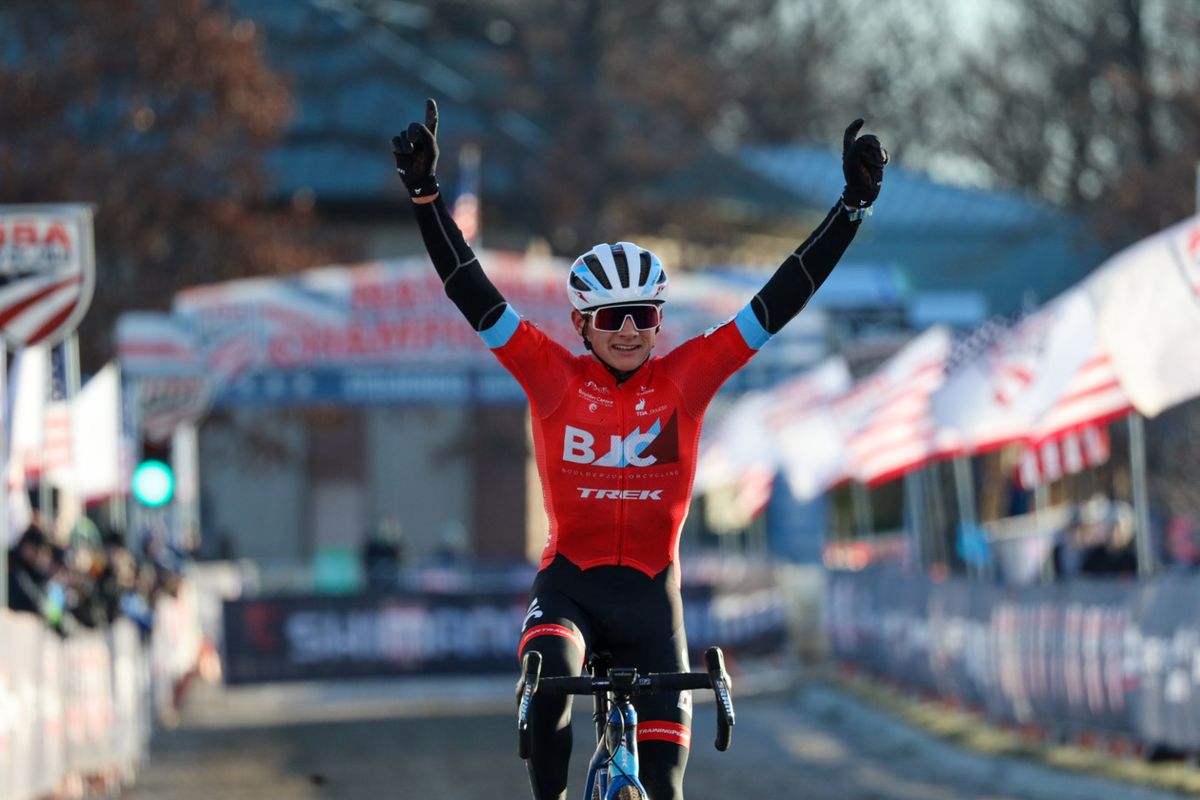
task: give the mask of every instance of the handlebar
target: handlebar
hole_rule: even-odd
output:
[[[518,702],[518,728],[519,750],[522,758],[527,758],[529,746],[527,714],[533,695],[538,691],[560,694],[596,695],[611,691],[631,697],[662,692],[707,689],[713,690],[717,712],[717,734],[714,744],[717,750],[726,751],[730,745],[735,716],[731,692],[731,682],[725,667],[722,651],[717,647],[709,647],[705,653],[706,672],[668,673],[654,673],[639,675],[633,669],[611,669],[607,675],[600,677],[585,676],[575,677],[540,677],[541,654],[536,651],[528,651],[523,658],[522,676],[517,686]]]

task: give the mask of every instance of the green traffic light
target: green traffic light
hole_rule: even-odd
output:
[[[174,478],[173,473],[169,466],[158,460],[147,460],[138,465],[132,477],[132,489],[134,497],[142,504],[149,507],[156,507],[164,505],[172,499],[174,488]]]

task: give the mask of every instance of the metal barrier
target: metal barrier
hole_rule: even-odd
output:
[[[160,598],[150,643],[146,643],[134,624],[122,618],[105,631],[83,631],[62,639],[34,615],[0,611],[0,799],[27,800],[60,792],[67,786],[100,776],[112,782],[129,782],[147,756],[154,721],[177,701],[176,687],[196,665],[199,637],[193,601],[186,586],[177,597]]]
[[[1161,576],[1150,580],[1077,579],[1056,584],[1015,589],[961,579],[936,582],[883,567],[858,573],[834,573],[829,576],[823,608],[823,625],[834,659],[859,666],[896,683],[972,705],[999,722],[1036,725],[1054,733],[1086,732],[1124,735],[1150,746],[1165,746],[1190,753],[1200,750],[1200,621],[1194,611],[1200,598],[1200,575]]]

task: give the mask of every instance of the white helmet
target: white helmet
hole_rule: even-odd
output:
[[[600,306],[636,302],[662,302],[667,299],[668,278],[658,257],[650,251],[628,242],[619,242],[613,245],[600,244],[577,258],[571,267],[566,288],[572,304],[578,311],[586,311]]]

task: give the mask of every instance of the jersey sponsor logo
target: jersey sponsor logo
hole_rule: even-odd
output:
[[[662,404],[649,408],[645,408],[645,402],[644,400],[635,405],[635,415],[639,417],[651,416],[663,413],[668,409],[668,404]]]
[[[598,404],[607,407],[612,407],[614,402],[611,398],[602,396],[598,394],[591,392],[584,388],[580,387],[577,392],[581,398],[589,402],[593,406]]]
[[[672,415],[664,425],[660,418],[644,431],[640,425],[624,437],[609,433],[607,445],[598,442],[596,435],[584,429],[569,425],[565,426],[562,457],[566,462],[608,467],[646,467],[657,464],[678,462],[678,436],[676,415]]]
[[[646,490],[617,490],[582,487],[576,487],[579,492],[581,498],[603,500],[609,499],[630,500],[652,500],[657,501],[662,499],[662,489]]]
[[[540,607],[538,599],[535,597],[530,604],[528,608],[522,624],[522,630],[526,627],[532,619],[536,619],[542,617],[543,613]]]

